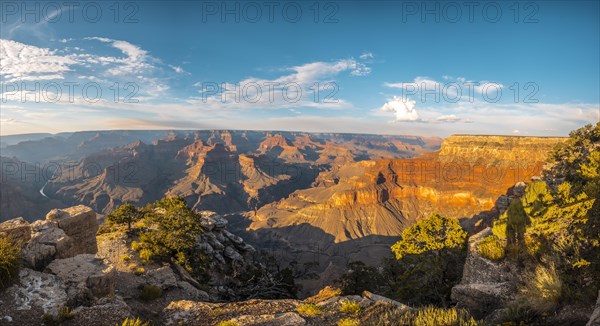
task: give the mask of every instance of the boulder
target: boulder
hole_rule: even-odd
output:
[[[26,229],[31,229],[30,237],[23,247],[22,256],[26,266],[36,270],[43,270],[53,259],[61,259],[73,257],[80,254],[93,254],[97,253],[96,233],[98,229],[98,225],[96,219],[96,215],[92,209],[86,206],[80,205],[64,209],[54,209],[48,213],[45,220],[39,220],[27,226],[23,222],[18,221],[19,229],[23,229],[19,233],[23,235]],[[12,222],[11,225],[16,225],[18,222]]]
[[[232,247],[231,246],[227,246],[223,252],[224,256],[235,261],[243,261],[243,257]]]
[[[92,302],[97,298],[114,295],[116,271],[112,265],[106,265],[103,260],[97,258],[93,255],[89,254],[82,254],[71,258],[54,260],[47,266],[46,270],[50,273],[55,275],[62,280],[67,288],[67,293],[70,305],[78,305]]]
[[[29,223],[23,217],[19,217],[0,223],[0,237],[9,237],[18,242],[23,243],[27,241],[31,238],[31,228]]]
[[[109,325],[120,325],[127,318],[131,318],[133,317],[131,309],[121,297],[116,296],[112,298],[104,298],[100,299],[93,305],[88,307],[84,306],[79,307],[74,310],[74,318],[69,322],[73,325],[100,326]]]
[[[178,287],[177,278],[170,266],[164,266],[157,269],[148,270],[145,275],[147,283],[154,285],[161,288],[162,290],[166,290],[172,288]]]
[[[66,235],[64,231],[58,227],[57,222],[47,221],[37,221],[30,225],[33,232],[30,240],[23,246],[22,255],[25,265],[30,268],[38,270],[42,270],[53,260],[57,258],[66,258],[74,256],[75,248],[75,243],[72,238]]]
[[[219,215],[218,215],[213,212],[204,211],[199,214],[201,214],[201,218],[200,222],[202,226],[206,231],[221,230],[225,228],[228,223],[228,221]]]
[[[600,292],[599,290],[597,302],[596,303],[595,308],[591,316],[589,322],[585,325],[588,326],[600,326]]]
[[[178,283],[178,287],[182,289],[185,293],[187,298],[189,298],[195,301],[209,301],[210,298],[208,294],[204,291],[198,289],[189,283],[184,281],[182,281]]]
[[[74,255],[90,253],[93,254],[97,253],[97,249],[96,234],[99,227],[96,218],[95,212],[89,207],[83,205],[79,205],[63,209],[55,209],[49,212],[46,217],[46,220],[57,222],[59,228],[63,230],[67,236],[71,237],[77,244],[76,248],[74,248]]]
[[[245,242],[244,241],[241,237],[237,236],[226,230],[223,231],[224,236],[232,242],[237,245],[241,245]]]

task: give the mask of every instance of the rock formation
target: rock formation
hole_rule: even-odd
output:
[[[95,212],[88,207],[81,205],[64,209],[55,209],[48,213],[45,220],[39,220],[31,224],[21,219],[12,220],[0,224],[0,228],[6,233],[14,235],[21,239],[27,239],[26,232],[30,230],[29,239],[23,243],[23,260],[27,267],[38,270],[42,270],[53,260],[73,257],[80,254],[95,254],[97,250],[96,238],[95,234],[98,229]]]
[[[63,230],[67,236],[71,238],[77,244],[73,250],[73,255],[88,253],[93,254],[97,253],[96,233],[98,230],[98,224],[96,220],[96,213],[90,208],[83,205],[76,206],[63,209],[55,209],[49,212],[46,216],[46,220],[49,221],[56,222],[59,228]]]
[[[53,260],[46,268],[46,272],[57,276],[60,281],[65,285],[69,304],[71,306],[78,306],[87,303],[92,302],[96,299],[108,296],[113,296],[115,292],[115,272],[113,267],[104,263],[103,261],[90,254],[81,254],[70,258]]]
[[[0,229],[3,236],[10,236],[22,245],[22,256],[25,267],[20,271],[18,282],[2,294],[14,298],[12,316],[15,321],[22,318],[23,324],[36,324],[23,321],[28,319],[25,313],[17,312],[33,310],[38,311],[55,317],[64,306],[76,306],[93,303],[98,299],[115,295],[115,275],[113,268],[94,256],[97,251],[96,234],[98,227],[95,213],[88,207],[82,205],[59,210],[52,210],[45,219],[30,224],[20,217],[0,224]]]
[[[596,303],[595,308],[591,316],[589,322],[585,325],[588,326],[600,326],[600,292],[599,290],[597,302]]]
[[[494,310],[502,308],[505,304],[513,299],[517,292],[518,271],[516,266],[512,263],[505,261],[497,263],[480,256],[477,250],[477,246],[483,238],[491,235],[491,228],[488,227],[477,234],[470,237],[469,241],[467,258],[464,266],[462,279],[460,283],[452,288],[452,300],[456,302],[458,307],[466,308],[477,318],[482,318],[492,313]]]

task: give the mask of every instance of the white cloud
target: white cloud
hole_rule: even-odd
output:
[[[282,69],[286,74],[273,79],[267,79],[252,77],[237,82],[219,83],[217,92],[208,92],[207,83],[198,82],[193,85],[200,88],[198,92],[203,96],[190,99],[188,102],[206,109],[251,109],[308,107],[328,109],[335,108],[346,108],[351,106],[347,101],[337,98],[338,86],[334,79],[345,72],[353,76],[364,76],[370,74],[371,68],[354,59],[345,59],[332,62],[313,62]]]
[[[78,63],[73,56],[64,56],[57,54],[57,51],[46,48],[37,47],[10,40],[0,39],[0,57],[2,57],[0,68],[0,73],[6,82],[38,80],[43,80],[64,79],[64,74],[71,71],[71,66]]]
[[[414,107],[416,103],[414,100],[402,99],[398,97],[394,97],[394,98],[383,105],[380,110],[383,112],[392,112],[395,116],[395,122],[406,121],[419,121],[419,115]]]
[[[183,68],[179,66],[169,65],[169,67],[173,69],[176,73],[181,73],[185,72]]]
[[[439,116],[436,120],[440,122],[447,122],[452,123],[457,122],[461,120],[462,119],[453,114],[448,114],[450,115],[445,115]]]
[[[372,52],[366,52],[362,53],[359,57],[359,58],[364,60],[368,59],[372,59],[374,56]]]
[[[121,51],[121,52],[127,56],[123,58],[109,57],[99,57],[98,61],[104,64],[110,63],[115,64],[112,68],[108,69],[107,73],[111,75],[126,75],[144,72],[156,68],[149,62],[151,58],[146,51],[138,46],[126,41],[109,39],[110,38],[98,37],[88,37],[87,40],[96,40],[102,42],[111,44],[111,46]]]

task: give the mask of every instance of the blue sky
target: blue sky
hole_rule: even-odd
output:
[[[0,121],[0,134],[109,129],[256,129],[378,133],[446,136],[455,133],[534,135],[567,135],[569,130],[600,120],[600,9],[598,1],[482,2],[424,2],[398,1],[282,2],[190,1],[82,2],[75,9],[62,2],[3,2],[1,6],[0,75],[2,79]]]

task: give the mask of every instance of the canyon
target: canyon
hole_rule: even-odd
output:
[[[276,258],[282,267],[290,267],[300,277],[305,296],[330,283],[343,272],[347,263],[358,259],[374,266],[390,254],[389,247],[398,239],[402,230],[420,219],[435,213],[460,220],[464,228],[473,233],[486,227],[506,202],[506,194],[516,183],[527,181],[539,174],[550,150],[565,138],[455,135],[442,140],[434,137],[388,136],[349,134],[316,134],[296,132],[219,131],[128,132],[112,131],[64,135],[19,142],[2,148],[2,155],[13,155],[4,159],[3,177],[7,180],[0,189],[3,197],[0,218],[4,220],[20,216],[30,221],[38,219],[42,211],[81,204],[87,205],[103,216],[125,202],[141,206],[167,196],[182,196],[192,209],[214,211],[229,220],[231,230],[268,255]],[[37,178],[22,179],[23,171],[39,174]],[[32,150],[51,146],[51,153]],[[33,151],[35,155],[18,155]]]

